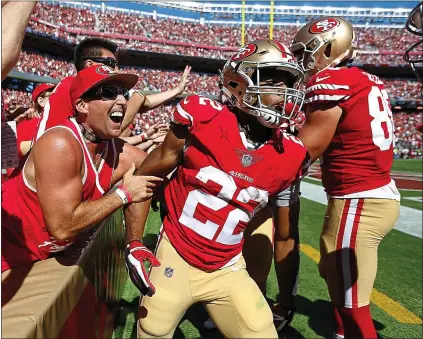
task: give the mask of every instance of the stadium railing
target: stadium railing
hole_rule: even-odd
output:
[[[65,251],[52,258],[37,262],[32,265],[13,268],[2,275],[2,337],[15,338],[111,338],[119,304],[127,278],[124,262],[124,226],[122,210],[118,211],[102,223],[93,231],[87,233]]]

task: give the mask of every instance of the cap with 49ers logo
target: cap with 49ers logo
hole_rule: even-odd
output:
[[[95,65],[79,71],[70,88],[71,103],[73,104],[86,92],[94,88],[104,84],[110,84],[120,86],[129,90],[134,87],[138,80],[138,76],[134,74],[121,73],[117,73],[110,67],[103,65]]]
[[[326,18],[316,22],[312,25],[310,26],[309,31],[310,33],[314,34],[318,34],[327,32],[339,26],[341,22],[337,19],[333,18]]]

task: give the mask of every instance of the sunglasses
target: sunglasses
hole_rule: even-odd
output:
[[[128,90],[124,88],[115,86],[103,85],[103,86],[96,88],[86,92],[84,95],[86,97],[101,97],[103,101],[104,100],[116,100],[117,96],[119,95],[123,95],[125,99],[125,100],[129,100],[130,95]]]
[[[93,62],[101,63],[110,67],[113,69],[118,65],[118,61],[115,59],[111,57],[86,57],[82,60],[84,61],[89,60],[95,61]]]

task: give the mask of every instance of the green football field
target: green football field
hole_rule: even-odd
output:
[[[382,242],[379,248],[379,264],[378,273],[372,296],[371,308],[374,322],[380,336],[384,338],[422,338],[422,240],[418,238],[393,229]],[[288,338],[327,338],[332,337],[333,329],[333,317],[325,283],[319,275],[317,265],[319,258],[319,237],[325,210],[325,205],[301,197],[300,233],[301,237],[301,261],[299,287],[297,298],[297,312],[291,324],[283,334]],[[136,338],[136,330],[135,319],[139,294],[136,289],[128,279],[125,290],[123,306],[120,313],[113,336],[115,338]],[[207,331],[202,328],[202,324],[207,318],[207,314],[201,305],[195,305],[189,310],[176,331],[174,338],[222,338],[218,331]],[[148,247],[154,248],[160,223],[159,213],[151,212],[148,221],[144,241]],[[395,167],[407,172],[421,172],[421,160],[412,162],[396,161]],[[275,301],[278,293],[275,273],[273,267],[267,283],[267,297]],[[401,190],[403,196],[421,196],[421,192]],[[411,205],[405,205],[408,207],[421,209],[421,202],[415,202]]]
[[[392,170],[394,172],[412,172],[421,174],[422,172],[422,163],[423,165],[422,159],[395,159],[393,163]]]

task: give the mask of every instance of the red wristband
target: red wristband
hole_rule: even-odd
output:
[[[117,187],[122,190],[124,193],[127,199],[128,203],[132,203],[132,197],[130,193],[124,185],[121,185]]]
[[[146,133],[145,132],[141,134],[141,142],[144,142],[148,140],[147,137]]]
[[[135,126],[134,124],[131,124],[128,126],[130,130],[134,130]]]

